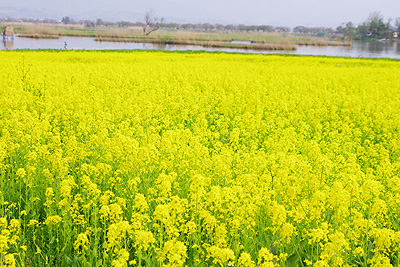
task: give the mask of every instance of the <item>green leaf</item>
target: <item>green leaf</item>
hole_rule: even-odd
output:
[[[286,267],[294,267],[299,265],[300,258],[297,252],[288,257],[288,259],[286,261]]]

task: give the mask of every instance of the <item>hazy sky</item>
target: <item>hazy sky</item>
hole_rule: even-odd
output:
[[[61,0],[0,0],[0,16],[8,15],[13,17],[48,18],[61,19],[62,16],[69,16],[76,20],[101,18],[105,20],[119,21],[117,20],[140,21],[145,11],[151,8],[156,9],[156,17],[164,17],[167,22],[192,22],[196,23],[205,22],[228,24],[266,24],[276,26],[286,26],[293,27],[298,25],[311,26],[325,26],[334,27],[338,26],[343,22],[351,21],[356,24],[365,21],[371,12],[379,11],[385,19],[400,17],[400,0],[263,0],[151,0]]]

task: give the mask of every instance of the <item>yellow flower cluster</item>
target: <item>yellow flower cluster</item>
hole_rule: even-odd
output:
[[[48,51],[1,51],[0,78],[0,266],[321,266],[399,266],[400,252],[400,62],[393,60],[206,53]]]
[[[15,255],[19,255],[13,251],[18,250],[20,241],[20,221],[16,219],[11,219],[9,222],[6,217],[0,217],[0,266],[6,266],[15,267],[16,265]],[[24,250],[23,246],[19,249]]]

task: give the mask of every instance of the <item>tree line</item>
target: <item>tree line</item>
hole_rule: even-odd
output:
[[[394,20],[390,18],[385,21],[384,17],[378,12],[373,12],[368,16],[367,20],[363,22],[358,25],[356,25],[351,22],[344,23],[337,28],[337,33],[342,34],[345,38],[354,39],[380,38],[398,38],[400,30],[400,16]]]
[[[275,32],[288,33],[292,32],[301,33],[307,33],[311,34],[323,31],[330,33],[334,32],[333,28],[315,27],[310,27],[298,26],[292,29],[292,28],[285,26],[259,25],[251,25],[237,24],[239,25],[229,24],[226,25],[222,24],[200,23],[177,23],[157,22],[160,24],[160,28],[165,29],[201,30],[202,31],[226,31],[249,32]],[[75,20],[67,15],[60,20],[50,19],[30,19],[24,18],[20,19],[10,18],[0,18],[0,22],[24,22],[35,23],[54,24],[77,25],[83,25],[87,27],[96,27],[100,26],[107,27],[143,27],[146,25],[146,21],[142,22],[118,21],[119,22],[104,21],[100,18],[95,20]]]
[[[198,23],[173,23],[161,22],[161,18],[158,23],[160,24],[160,28],[167,29],[199,30],[206,31],[231,31],[254,32],[291,32],[291,28],[284,26],[260,25],[247,25],[241,24],[237,25],[231,24],[223,25],[225,24]],[[86,20],[75,21],[68,17],[64,17],[61,21],[61,23],[66,24],[80,24],[89,27],[103,26],[108,27],[144,27],[149,19],[155,20],[155,18],[151,16],[149,18],[149,12],[147,12],[145,17],[144,22],[135,22],[123,21],[113,22],[105,21],[98,19],[94,21]],[[152,11],[150,11],[150,15],[154,15]]]

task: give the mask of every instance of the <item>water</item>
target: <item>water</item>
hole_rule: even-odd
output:
[[[298,46],[297,51],[293,54],[308,55],[323,55],[330,56],[353,57],[364,57],[387,58],[391,58],[400,59],[400,41],[353,41],[351,46],[322,46],[318,47],[312,46]]]
[[[376,57],[395,58],[400,59],[400,41],[353,41],[352,47],[346,46],[298,46],[297,51],[264,51],[248,49],[224,48],[208,48],[200,46],[188,45],[167,45],[161,44],[139,43],[103,42],[96,42],[93,38],[83,37],[63,37],[59,39],[36,39],[15,37],[13,41],[0,42],[0,50],[11,49],[64,49],[64,41],[66,41],[70,50],[100,50],[123,49],[148,49],[177,51],[188,50],[194,50],[217,51],[231,52],[260,53],[265,54],[276,53],[302,55],[319,55],[332,56],[355,57]]]
[[[244,41],[238,40],[234,40],[230,42],[233,44],[238,44],[251,45],[252,44],[251,41]]]

